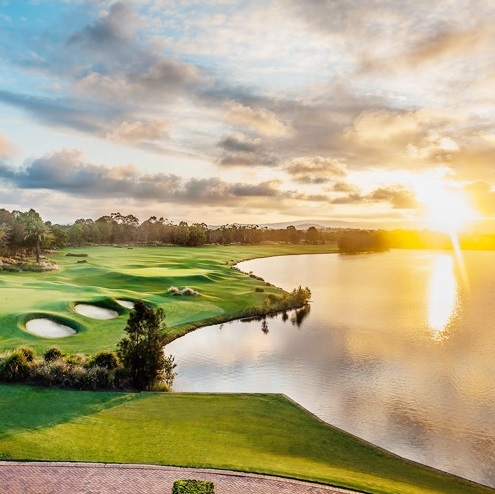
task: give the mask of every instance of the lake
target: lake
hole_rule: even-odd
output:
[[[329,423],[405,457],[495,487],[495,252],[464,252],[461,260],[451,252],[394,250],[381,254],[342,256],[337,254],[290,256],[252,260],[238,265],[241,270],[253,273],[276,285],[289,290],[299,285],[311,287],[312,299],[309,312],[295,312],[261,321],[240,321],[202,328],[171,343],[165,350],[175,356],[179,372],[174,385],[175,391],[238,392],[271,392],[284,393]]]

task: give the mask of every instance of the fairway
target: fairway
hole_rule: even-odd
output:
[[[102,349],[114,350],[117,343],[122,337],[129,310],[118,303],[117,299],[132,300],[141,299],[155,307],[163,308],[166,315],[166,322],[171,339],[193,328],[243,316],[259,309],[268,294],[282,292],[230,267],[241,260],[278,255],[335,252],[333,245],[213,246],[194,248],[168,247],[142,248],[90,247],[66,249],[48,257],[60,266],[60,270],[46,273],[18,272],[0,272],[1,302],[0,313],[0,353],[24,344],[40,351],[57,344],[65,353],[93,353]],[[75,329],[77,334],[69,337],[48,339],[28,333],[25,327],[27,321],[34,317],[52,318]],[[81,302],[96,304],[119,313],[116,319],[98,320],[80,314],[74,310],[74,305]],[[174,296],[167,290],[174,286],[179,288],[190,287],[200,292],[200,296]],[[66,256],[67,253],[87,254],[82,264],[79,257]],[[265,292],[255,292],[255,287],[262,287]]]
[[[488,493],[492,490],[401,459],[319,421],[281,395],[243,395],[79,392],[16,386],[0,385],[0,459],[130,463],[138,463],[230,469],[279,475],[348,487],[367,492],[412,494],[430,492],[455,494]]]

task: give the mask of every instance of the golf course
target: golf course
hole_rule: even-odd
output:
[[[136,463],[227,469],[290,477],[350,488],[367,493],[489,493],[491,489],[400,458],[320,421],[282,395],[95,392],[0,384],[0,460]],[[55,345],[67,354],[91,354],[101,350],[114,350],[121,338],[133,301],[140,300],[164,310],[170,340],[201,326],[259,313],[268,300],[283,296],[284,292],[265,281],[235,269],[235,264],[242,260],[270,256],[335,252],[335,245],[315,245],[210,246],[197,248],[171,247],[144,248],[88,247],[63,250],[48,256],[60,269],[48,272],[0,272],[1,297],[0,320],[0,353],[5,354],[23,344],[40,353]],[[28,330],[30,321],[46,320],[61,324],[72,330],[61,337],[43,337]]]
[[[196,248],[174,247],[141,248],[89,247],[64,250],[48,257],[59,265],[59,270],[41,273],[25,272],[0,272],[0,285],[2,289],[2,304],[0,310],[0,353],[25,344],[40,352],[55,344],[67,353],[94,353],[103,349],[113,350],[124,334],[123,330],[130,309],[117,302],[141,300],[165,311],[167,328],[172,339],[194,328],[240,317],[259,314],[264,300],[270,295],[283,295],[281,290],[231,268],[239,261],[253,258],[289,254],[302,254],[336,252],[335,245],[235,246],[217,246]],[[37,318],[50,319],[76,330],[73,336],[62,338],[42,338],[26,331],[26,323]],[[118,317],[103,320],[86,316],[77,311],[77,305],[93,305],[114,311]],[[196,291],[198,295],[179,294],[169,289],[176,287],[178,292],[188,287]]]

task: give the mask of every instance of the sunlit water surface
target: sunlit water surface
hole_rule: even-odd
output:
[[[260,321],[245,322],[239,321],[200,329],[167,345],[167,352],[175,355],[179,372],[173,388],[178,391],[257,392],[277,392],[286,394],[328,422],[405,457],[490,485],[495,487],[495,252],[464,252],[464,268],[451,253],[424,251],[393,251],[381,254],[354,256],[325,255],[293,256],[254,260],[238,265],[244,271],[251,271],[278,286],[291,289],[300,284],[311,288],[313,296],[309,314],[290,314],[286,321],[280,316],[268,320],[263,328]]]

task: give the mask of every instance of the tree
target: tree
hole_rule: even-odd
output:
[[[307,243],[312,244],[318,244],[320,240],[320,237],[319,232],[316,227],[312,226],[310,227],[309,227],[306,233],[306,239]]]
[[[41,246],[42,242],[48,240],[52,240],[50,225],[43,222],[39,214],[34,209],[30,209],[29,212],[23,214],[22,219],[21,219],[24,231],[24,240],[25,240],[34,244],[36,258],[36,262],[40,264]]]
[[[164,348],[167,339],[165,330],[163,310],[159,308],[155,310],[141,301],[137,301],[129,317],[125,331],[128,336],[120,341],[117,348],[117,353],[123,365],[131,380],[133,386],[140,391],[152,389],[154,385],[164,381],[167,386],[172,386],[173,381],[175,364],[172,356],[165,357]]]

